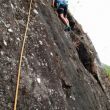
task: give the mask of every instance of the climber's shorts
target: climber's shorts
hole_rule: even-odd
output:
[[[67,7],[69,6],[60,5],[57,10],[58,14],[64,14],[65,17],[67,14]]]

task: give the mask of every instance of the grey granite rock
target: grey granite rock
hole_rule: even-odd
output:
[[[31,13],[31,18],[28,31],[26,40],[21,73],[20,84],[18,99],[17,110],[110,110],[110,106],[106,92],[97,74],[97,70],[103,71],[97,65],[101,65],[100,64],[97,59],[98,59],[97,54],[90,40],[87,35],[83,31],[80,25],[72,18],[70,14],[68,15],[72,29],[74,31],[68,32],[63,31],[64,26],[58,18],[51,7],[49,0],[33,0],[32,8]],[[20,53],[23,40],[23,37],[26,25],[28,13],[29,5],[30,0],[0,0],[0,110],[11,110],[13,109],[15,94],[17,75]],[[97,63],[95,66],[95,60]]]

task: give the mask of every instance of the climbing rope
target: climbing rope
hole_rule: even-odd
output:
[[[29,9],[27,22],[25,31],[24,35],[23,39],[24,37],[23,42],[23,44],[22,45],[20,57],[18,70],[18,74],[17,81],[16,90],[15,99],[14,106],[14,110],[16,110],[17,106],[18,94],[20,81],[21,72],[21,68],[23,57],[24,49],[26,40],[27,36],[26,38],[27,34],[29,25],[31,10],[32,6],[32,0],[30,0],[30,5]]]

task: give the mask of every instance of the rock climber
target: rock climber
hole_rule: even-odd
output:
[[[71,29],[68,18],[67,17],[68,1],[69,0],[52,0],[52,6],[56,11],[57,12],[59,17],[61,20],[66,26],[64,30],[66,31],[70,31]]]

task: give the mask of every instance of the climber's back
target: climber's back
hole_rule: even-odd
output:
[[[55,3],[58,3],[60,5],[68,5],[68,0],[55,0]]]

